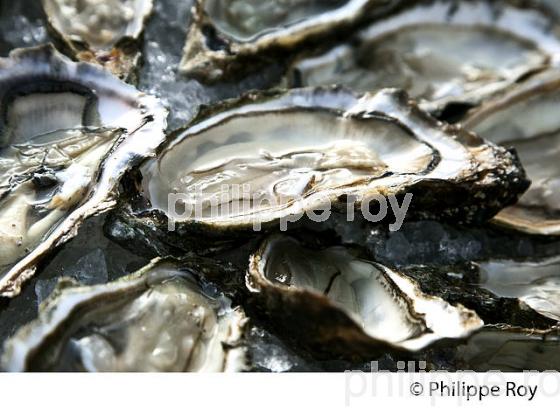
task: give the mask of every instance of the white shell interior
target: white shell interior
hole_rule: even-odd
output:
[[[73,370],[122,372],[139,371],[169,371],[212,372],[241,370],[245,365],[242,351],[233,347],[238,340],[245,318],[239,311],[229,308],[229,301],[222,296],[207,296],[190,276],[174,272],[171,268],[163,264],[156,266],[137,278],[89,287],[73,287],[64,289],[55,297],[47,300],[38,320],[23,328],[8,345],[7,352],[3,358],[5,369],[14,371],[29,365],[27,355],[38,354],[34,349],[39,348],[39,354],[56,354],[50,359],[56,370]],[[51,333],[59,332],[54,340]]]
[[[137,38],[143,29],[144,21],[151,12],[152,8],[152,0],[42,0],[45,11],[53,27],[60,33],[71,40],[84,42],[95,49],[110,49],[123,37]]]
[[[350,0],[278,0],[274,1],[256,0],[205,0],[205,10],[218,28],[228,35],[241,41],[248,41],[263,34],[294,24],[302,22],[311,17],[335,10],[350,2]]]
[[[500,5],[500,13],[496,13],[489,1],[460,2],[457,7],[449,2],[435,1],[431,4],[413,6],[398,14],[381,20],[362,32],[358,37],[358,46],[340,45],[321,55],[303,60],[296,64],[290,76],[297,85],[308,86],[335,84],[345,85],[359,91],[371,91],[386,87],[394,87],[406,89],[411,96],[427,103],[443,102],[457,99],[467,102],[476,101],[508,86],[525,75],[546,66],[560,55],[560,39],[548,29],[547,18],[534,11],[521,10],[505,5]],[[426,104],[426,109],[432,109],[434,105]]]
[[[346,312],[369,337],[411,350],[418,350],[439,339],[463,337],[482,325],[482,321],[472,312],[460,307],[451,306],[439,298],[422,294],[415,283],[407,277],[373,262],[358,258],[345,248],[335,247],[322,250],[313,250],[303,247],[294,239],[283,237],[273,237],[266,246],[262,255],[261,273],[268,281],[277,286],[298,289],[305,289],[327,297],[331,303]]]
[[[184,139],[162,153],[146,172],[147,177],[146,188],[154,208],[168,210],[168,193],[182,194],[185,207],[193,212],[185,213],[187,219],[206,219],[230,221],[234,219],[266,217],[285,208],[298,199],[319,197],[341,188],[367,184],[388,175],[423,174],[434,160],[430,146],[418,140],[402,127],[387,119],[360,120],[342,116],[333,111],[296,109],[266,112],[232,117],[215,126]]]

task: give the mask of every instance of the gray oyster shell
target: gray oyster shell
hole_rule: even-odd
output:
[[[307,52],[294,61],[286,77],[286,85],[293,87],[339,84],[361,91],[371,91],[387,87],[403,88],[414,98],[418,100],[421,107],[439,116],[447,110],[455,113],[477,104],[525,77],[552,65],[557,65],[560,57],[560,25],[543,9],[535,7],[529,2],[500,1],[496,2],[483,0],[463,1],[430,0],[426,1],[403,2],[402,6],[388,16],[378,20],[357,34],[350,40],[326,50],[320,50],[311,55]]]
[[[403,274],[372,261],[361,258],[345,247],[311,248],[291,237],[277,235],[267,239],[258,251],[251,256],[247,273],[247,285],[263,314],[270,318],[280,330],[289,334],[319,356],[328,355],[355,358],[359,357],[372,358],[389,351],[417,351],[444,340],[465,338],[484,324],[475,312],[460,305],[453,306],[442,299],[422,292],[416,282]]]
[[[413,195],[407,217],[446,219],[468,223],[483,222],[514,200],[526,189],[527,183],[515,156],[460,129],[438,123],[422,111],[399,90],[386,90],[361,96],[340,88],[317,88],[247,95],[239,100],[226,103],[203,112],[185,129],[176,133],[161,147],[157,157],[146,161],[138,170],[130,187],[133,199],[118,211],[119,228],[110,230],[112,236],[125,242],[133,238],[142,238],[154,248],[162,243],[180,249],[202,248],[207,250],[220,246],[227,239],[251,236],[255,230],[277,229],[284,219],[329,206],[335,211],[346,213],[349,208],[357,208],[372,195]]]
[[[485,102],[481,107],[469,113],[463,124],[465,128],[475,131],[485,138],[499,144],[515,148],[532,182],[530,187],[517,204],[502,211],[494,219],[495,223],[505,227],[536,235],[560,235],[560,198],[557,193],[560,182],[560,169],[557,158],[557,153],[560,146],[560,120],[557,114],[560,103],[560,70],[550,70],[515,86],[511,90]]]
[[[252,0],[196,0],[192,13],[193,19],[188,33],[180,68],[183,73],[208,82],[232,77],[240,72],[254,72],[257,68],[257,62],[260,57],[296,48],[306,42],[338,34],[373,14],[377,14],[394,1],[386,0],[287,0],[274,1]]]
[[[15,50],[6,58],[0,59],[0,196],[1,245],[0,256],[0,296],[13,297],[19,293],[22,283],[34,274],[37,266],[50,252],[74,236],[85,218],[106,211],[115,205],[117,184],[125,171],[153,152],[163,139],[167,114],[156,98],[144,94],[114,77],[100,67],[84,63],[74,63],[54,50],[50,45],[36,48]]]
[[[519,262],[515,261],[499,260],[480,263],[478,267],[480,272],[480,286],[501,297],[518,299],[523,304],[545,317],[560,322],[560,257],[555,257],[543,260]]]
[[[486,326],[471,337],[465,345],[457,347],[456,360],[461,369],[483,372],[490,371],[506,371],[511,372],[560,370],[560,340],[558,329],[543,331],[506,326]]]
[[[203,372],[240,371],[246,368],[245,348],[241,344],[246,319],[241,308],[231,308],[231,301],[223,295],[205,290],[191,270],[182,268],[181,263],[171,260],[156,260],[132,275],[110,283],[92,286],[81,286],[62,280],[51,296],[41,304],[38,318],[20,329],[6,342],[2,362],[3,369],[9,371],[147,371],[180,371]]]
[[[42,0],[43,7],[48,19],[50,27],[64,45],[63,49],[71,56],[80,60],[102,65],[116,75],[124,79],[134,78],[134,71],[140,59],[140,47],[139,42],[146,20],[152,12],[152,0],[106,0],[102,2],[94,0]]]

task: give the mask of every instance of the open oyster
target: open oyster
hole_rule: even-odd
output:
[[[116,75],[122,78],[128,78],[136,67],[140,56],[139,38],[142,33],[145,21],[152,11],[152,0],[42,0],[43,7],[47,16],[50,26],[64,44],[65,50],[69,51],[71,56],[84,61],[97,63],[107,68]]]
[[[458,115],[479,102],[514,83],[518,80],[557,62],[560,57],[560,26],[543,10],[506,1],[493,2],[484,0],[464,1],[431,0],[406,2],[391,15],[375,22],[343,44],[302,57],[294,62],[287,76],[288,85],[293,87],[341,84],[359,91],[372,91],[386,87],[402,88],[419,101],[421,107],[438,115]]]
[[[481,263],[479,267],[481,276],[481,286],[499,296],[509,298],[516,298],[540,314],[553,320],[560,321],[560,258],[556,257],[542,261],[534,262],[496,261]]]
[[[442,299],[453,306],[459,304],[476,312],[486,325],[506,324],[512,326],[543,331],[551,329],[557,325],[558,320],[555,316],[557,311],[556,306],[555,272],[554,274],[555,261],[543,261],[539,263],[522,263],[507,260],[479,263],[471,263],[446,266],[438,265],[408,265],[398,270],[418,283],[420,291]],[[534,279],[532,274],[535,266]]]
[[[560,235],[560,198],[557,190],[560,185],[560,166],[556,155],[560,149],[560,119],[557,114],[560,104],[560,70],[550,70],[522,83],[506,93],[486,102],[479,109],[472,111],[463,123],[465,127],[494,142],[507,146],[512,146],[516,149],[532,183],[530,188],[517,204],[502,211],[493,219],[498,224],[532,234],[549,235]]]
[[[0,296],[13,296],[19,293],[21,284],[33,274],[37,263],[51,250],[74,236],[78,227],[86,217],[102,212],[114,205],[117,184],[125,170],[153,151],[164,137],[166,112],[155,98],[141,93],[134,88],[121,82],[101,68],[89,64],[72,62],[58,53],[50,46],[17,50],[0,62]]]
[[[259,0],[197,0],[193,9],[193,19],[188,34],[180,69],[184,73],[208,81],[214,81],[226,76],[230,77],[238,71],[256,70],[256,56],[274,53],[293,48],[307,41],[336,35],[391,2],[390,0],[283,0],[267,1]]]
[[[375,207],[387,197],[401,208],[408,201],[407,217],[426,217],[473,222],[483,221],[516,199],[527,183],[514,155],[457,128],[441,125],[422,112],[399,90],[386,90],[360,97],[338,87],[295,90],[284,93],[252,94],[201,113],[189,127],[173,136],[161,148],[157,157],[147,161],[140,167],[135,184],[131,188],[139,191],[132,204],[125,203],[120,211],[122,225],[128,225],[128,229],[112,229],[110,234],[117,239],[143,238],[155,246],[158,241],[183,250],[193,247],[208,249],[221,245],[221,239],[251,235],[255,230],[277,228],[282,229],[315,211],[336,210],[349,214],[356,208],[373,219],[380,211]],[[387,225],[394,221],[386,218]]]
[[[246,284],[265,313],[274,319],[274,323],[308,345],[312,350],[320,354],[331,354],[349,357],[373,357],[389,350],[417,351],[443,339],[462,339],[483,325],[475,312],[460,306],[453,306],[441,299],[421,292],[414,281],[401,273],[355,255],[351,250],[341,247],[318,249],[307,248],[294,238],[283,236],[271,236],[250,259]]]
[[[229,299],[204,287],[189,269],[183,269],[180,263],[169,260],[159,260],[153,262],[136,273],[111,283],[87,287],[74,285],[61,281],[53,294],[41,304],[38,319],[21,328],[6,344],[1,366],[8,371],[208,371],[240,371],[246,367],[245,349],[240,344],[246,319],[240,308],[232,309]]]
[[[542,371],[560,370],[560,337],[557,329],[542,331],[505,326],[486,326],[471,337],[464,346],[459,346],[457,350],[457,360],[461,368],[477,371]]]

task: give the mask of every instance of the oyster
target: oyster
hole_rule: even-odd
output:
[[[293,87],[341,84],[359,91],[372,91],[386,87],[403,88],[418,101],[422,108],[447,119],[459,115],[472,106],[521,79],[551,65],[557,65],[560,57],[560,26],[543,10],[522,5],[518,2],[480,0],[455,2],[442,0],[406,2],[391,15],[377,21],[354,36],[352,40],[326,50],[321,50],[312,55],[303,55],[292,64],[286,77],[287,84]]]
[[[560,258],[557,257],[536,262],[494,261],[479,264],[482,287],[501,297],[516,298],[543,316],[560,322]]]
[[[230,300],[203,287],[191,269],[182,269],[181,264],[170,260],[156,260],[134,274],[111,283],[87,287],[61,281],[53,294],[41,304],[38,319],[21,328],[6,344],[1,366],[8,371],[193,371],[240,371],[246,367],[245,349],[240,343],[246,319],[240,308],[232,309]]]
[[[531,329],[527,329],[505,326],[486,326],[473,335],[465,346],[459,346],[457,350],[457,358],[459,365],[462,369],[468,369],[481,372],[486,371],[543,371],[560,370],[560,361],[558,353],[560,352],[560,341],[558,329],[546,331],[535,331]]]
[[[407,276],[372,261],[360,258],[347,248],[339,247],[316,249],[306,247],[296,239],[284,236],[272,236],[251,256],[247,276],[247,285],[257,302],[270,317],[275,319],[274,323],[302,341],[317,353],[340,355],[347,357],[373,357],[389,350],[417,351],[443,339],[461,339],[482,326],[482,322],[475,312],[460,306],[453,306],[441,299],[421,292],[417,284]]]
[[[166,112],[155,98],[141,93],[134,88],[121,82],[102,69],[89,64],[72,62],[58,53],[50,45],[38,48],[15,50],[8,58],[0,60],[0,296],[12,297],[18,294],[22,283],[33,275],[37,264],[54,248],[71,238],[85,217],[105,211],[114,205],[117,184],[125,169],[152,152],[164,137]]]
[[[142,33],[145,21],[152,12],[152,0],[42,0],[43,7],[48,19],[50,27],[61,40],[71,56],[83,61],[100,64],[121,78],[129,78],[138,64],[140,57],[139,39]]]
[[[350,214],[356,208],[364,213],[379,214],[376,205],[386,199],[411,202],[406,217],[426,217],[473,222],[483,221],[516,199],[527,183],[514,155],[459,129],[439,124],[422,112],[399,90],[386,90],[360,97],[338,87],[295,90],[284,93],[252,94],[201,113],[189,127],[173,136],[162,146],[157,157],[146,161],[140,168],[131,187],[133,200],[122,205],[115,222],[120,229],[108,229],[113,238],[127,242],[133,237],[142,239],[155,247],[158,242],[180,249],[202,248],[208,251],[222,245],[229,239],[251,236],[255,230],[276,228],[287,229],[287,225],[309,216],[311,212],[336,210]],[[370,199],[376,197],[383,196],[379,202]]]
[[[494,261],[477,264],[473,263],[445,266],[407,265],[398,270],[418,283],[421,292],[440,298],[450,304],[455,305],[459,304],[476,312],[486,325],[506,324],[510,326],[544,331],[549,330],[557,325],[558,320],[555,316],[556,308],[554,284],[554,263],[547,267],[546,262],[541,262],[542,267],[536,264],[507,261]],[[531,276],[533,265],[537,267],[534,280]]]
[[[286,0],[267,1],[258,0],[197,0],[193,9],[193,19],[188,33],[180,68],[182,72],[206,81],[214,81],[244,71],[256,70],[257,54],[271,54],[296,47],[305,42],[338,34],[372,14],[377,13],[391,2],[390,0]]]
[[[508,92],[488,101],[479,108],[470,113],[463,123],[465,128],[475,131],[485,138],[505,146],[512,146],[516,149],[532,183],[530,188],[517,204],[502,211],[493,219],[497,224],[531,234],[546,235],[560,235],[560,198],[557,193],[560,182],[560,167],[557,160],[557,153],[560,148],[560,120],[557,115],[557,111],[560,106],[560,71],[553,70],[541,74],[517,86]]]

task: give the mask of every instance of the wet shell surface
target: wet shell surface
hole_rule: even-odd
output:
[[[99,64],[107,68],[116,75],[122,78],[129,78],[133,73],[140,57],[140,49],[139,42],[146,20],[152,11],[152,0],[106,0],[101,2],[97,0],[41,0],[51,28],[72,56],[81,60]]]
[[[120,81],[101,68],[85,63],[74,63],[54,50],[50,45],[37,48],[16,50],[0,61],[0,199],[1,242],[0,253],[0,295],[9,297],[17,295],[23,282],[33,275],[38,264],[53,250],[74,236],[85,218],[105,211],[115,205],[117,184],[125,171],[153,151],[163,139],[167,113],[157,100]]]
[[[310,55],[303,55],[292,64],[287,76],[286,85],[293,87],[341,84],[359,91],[372,91],[386,87],[404,88],[414,98],[418,100],[421,107],[439,116],[453,118],[521,79],[552,65],[558,65],[560,53],[560,27],[544,9],[534,8],[521,2],[494,2],[482,0],[454,2],[436,1],[405,2],[392,14],[378,20],[346,42]]]
[[[110,283],[92,286],[81,286],[62,280],[51,296],[41,304],[38,318],[21,329],[6,343],[1,363],[5,371],[144,371],[174,371],[207,372],[238,371],[245,369],[247,362],[245,350],[241,343],[246,320],[241,308],[232,309],[230,299],[204,288],[190,269],[183,270],[180,263],[169,260],[157,260],[132,275]]]
[[[517,204],[502,211],[493,219],[498,225],[536,235],[560,235],[560,199],[558,195],[560,184],[560,168],[557,157],[560,149],[560,119],[557,114],[560,104],[560,71],[552,70],[541,74],[484,103],[480,108],[471,112],[464,121],[465,128],[475,131],[485,138],[501,145],[515,148],[532,182],[530,187]]]
[[[523,172],[514,155],[457,128],[442,125],[418,109],[402,91],[387,90],[361,96],[339,88],[318,88],[267,94],[252,94],[202,114],[188,127],[172,136],[161,148],[157,157],[143,163],[136,176],[134,200],[122,209],[125,236],[143,237],[154,243],[163,241],[175,247],[213,247],[225,238],[252,234],[256,230],[278,229],[314,210],[330,209],[344,213],[360,206],[374,195],[399,197],[399,205],[407,193],[411,195],[409,217],[445,219],[466,223],[484,221],[514,200],[527,186]]]
[[[460,306],[453,306],[439,298],[423,293],[412,279],[396,271],[369,260],[363,259],[353,254],[351,250],[341,247],[318,249],[308,248],[297,240],[286,236],[271,236],[251,258],[247,274],[247,286],[265,313],[274,319],[274,323],[289,332],[316,353],[338,355],[349,357],[374,357],[388,351],[417,351],[444,339],[463,339],[483,324],[475,312]]]
[[[354,24],[388,6],[393,1],[387,0],[284,0],[279,1],[247,0],[196,0],[193,10],[193,19],[188,33],[180,68],[183,73],[208,82],[229,78],[241,72],[255,72],[258,59],[275,53],[288,51],[297,47],[308,41],[327,37],[350,28]]]
[[[472,336],[466,344],[458,347],[457,358],[462,368],[481,372],[494,371],[518,372],[527,371],[544,371],[560,368],[560,363],[558,353],[560,349],[560,341],[558,329],[540,332],[532,330],[507,326],[486,326]]]

